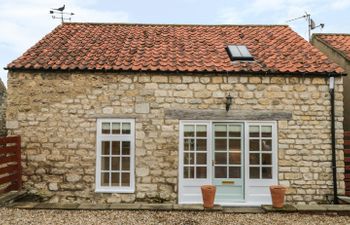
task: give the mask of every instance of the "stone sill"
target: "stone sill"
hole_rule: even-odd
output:
[[[213,209],[206,209],[201,205],[197,204],[193,205],[163,204],[139,203],[128,204],[124,203],[99,204],[85,203],[49,203],[27,202],[16,202],[7,205],[8,208],[50,210],[143,210],[166,211],[200,211],[211,212],[234,213],[296,213],[325,214],[329,214],[350,215],[350,205],[286,205],[282,208],[274,208],[270,205],[263,205],[260,207],[223,207],[219,205],[215,205]]]

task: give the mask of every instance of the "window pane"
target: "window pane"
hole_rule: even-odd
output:
[[[227,153],[220,153],[216,152],[215,155],[215,164],[225,164],[226,166],[227,162]]]
[[[118,141],[112,141],[112,155],[120,155],[120,142]]]
[[[122,173],[121,178],[121,186],[130,186],[130,173]]]
[[[131,133],[130,128],[131,130],[131,124],[129,123],[122,123],[122,134],[130,134]]]
[[[262,151],[271,151],[272,149],[272,140],[262,140]]]
[[[249,133],[250,137],[259,137],[259,126],[250,126],[249,129]]]
[[[249,161],[250,165],[259,165],[260,163],[260,154],[258,153],[250,153]]]
[[[184,137],[194,137],[194,125],[185,125],[184,128]]]
[[[184,164],[189,165],[193,165],[194,163],[194,153],[184,153]]]
[[[207,168],[205,167],[197,167],[196,170],[196,178],[206,178]]]
[[[229,150],[232,151],[240,151],[241,149],[241,140],[239,139],[230,139],[229,142]]]
[[[230,125],[229,128],[229,137],[241,137],[241,126],[239,125]]]
[[[102,123],[102,134],[110,134],[110,123]]]
[[[110,142],[108,141],[102,141],[101,146],[102,144],[101,148],[102,146],[102,155],[109,155],[110,153]]]
[[[123,141],[122,144],[122,155],[130,155],[130,142],[126,141]]]
[[[198,139],[196,140],[197,148],[196,150],[199,151],[206,151],[207,145],[207,140],[205,139]]]
[[[241,153],[234,153],[230,152],[229,155],[229,164],[241,164]]]
[[[259,151],[260,149],[259,144],[259,140],[249,140],[249,143],[250,151]]]
[[[207,136],[207,132],[206,127],[208,126],[204,125],[197,125],[196,128],[196,133],[197,137],[205,137]]]
[[[109,186],[109,173],[101,173],[101,186]]]
[[[229,178],[241,178],[241,168],[239,167],[229,167]]]
[[[184,139],[184,151],[194,151],[194,143],[195,143],[194,139]]]
[[[120,134],[120,123],[112,123],[112,134]]]
[[[248,176],[252,179],[259,179],[260,177],[260,168],[258,167],[250,167],[250,174],[249,172],[250,176]]]
[[[196,164],[199,165],[201,165],[202,163],[202,165],[207,163],[206,156],[207,158],[207,154],[205,153],[197,153],[196,158],[196,162],[197,160]]]
[[[120,157],[112,157],[112,170],[120,170]]]
[[[122,170],[129,171],[130,169],[130,157],[122,157]]]
[[[121,174],[117,173],[111,173],[111,182],[112,186],[120,186],[120,182],[118,181],[120,181],[119,176]]]
[[[215,125],[215,137],[226,137],[227,135],[227,126],[225,125]]]
[[[227,167],[215,167],[215,178],[227,178]]]
[[[108,157],[101,157],[101,169],[104,170],[110,170],[109,166],[109,162],[110,158]]]
[[[272,154],[266,153],[268,154],[263,153],[262,156],[262,165],[272,165]]]
[[[270,167],[263,167],[262,170],[262,178],[265,179],[272,179],[272,168]]]
[[[184,167],[184,178],[194,178],[194,167]]]
[[[263,126],[262,125],[261,130],[262,137],[272,137],[272,127],[270,126]]]
[[[215,150],[227,150],[227,139],[215,139]]]

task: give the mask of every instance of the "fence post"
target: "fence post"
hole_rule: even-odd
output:
[[[21,156],[21,138],[19,135],[16,140],[16,153],[17,169],[18,173],[17,171],[16,187],[18,191],[19,190],[22,188],[22,173]]]

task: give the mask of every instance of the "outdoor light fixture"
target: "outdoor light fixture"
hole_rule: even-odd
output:
[[[226,111],[228,112],[230,108],[230,107],[232,104],[232,96],[229,94],[230,95],[226,96]]]

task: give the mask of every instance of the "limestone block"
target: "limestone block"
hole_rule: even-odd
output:
[[[49,190],[52,191],[57,191],[58,190],[58,186],[57,183],[49,183]]]
[[[66,180],[69,182],[76,182],[80,180],[81,180],[81,175],[77,174],[67,174],[66,176]]]
[[[136,176],[141,177],[148,176],[149,174],[149,168],[145,167],[141,167],[143,168],[136,168]]]
[[[11,121],[6,121],[6,128],[9,129],[17,129],[19,125],[18,121],[14,120],[9,120]]]
[[[139,103],[135,105],[135,112],[138,113],[144,114],[149,113],[150,109],[149,103]]]

